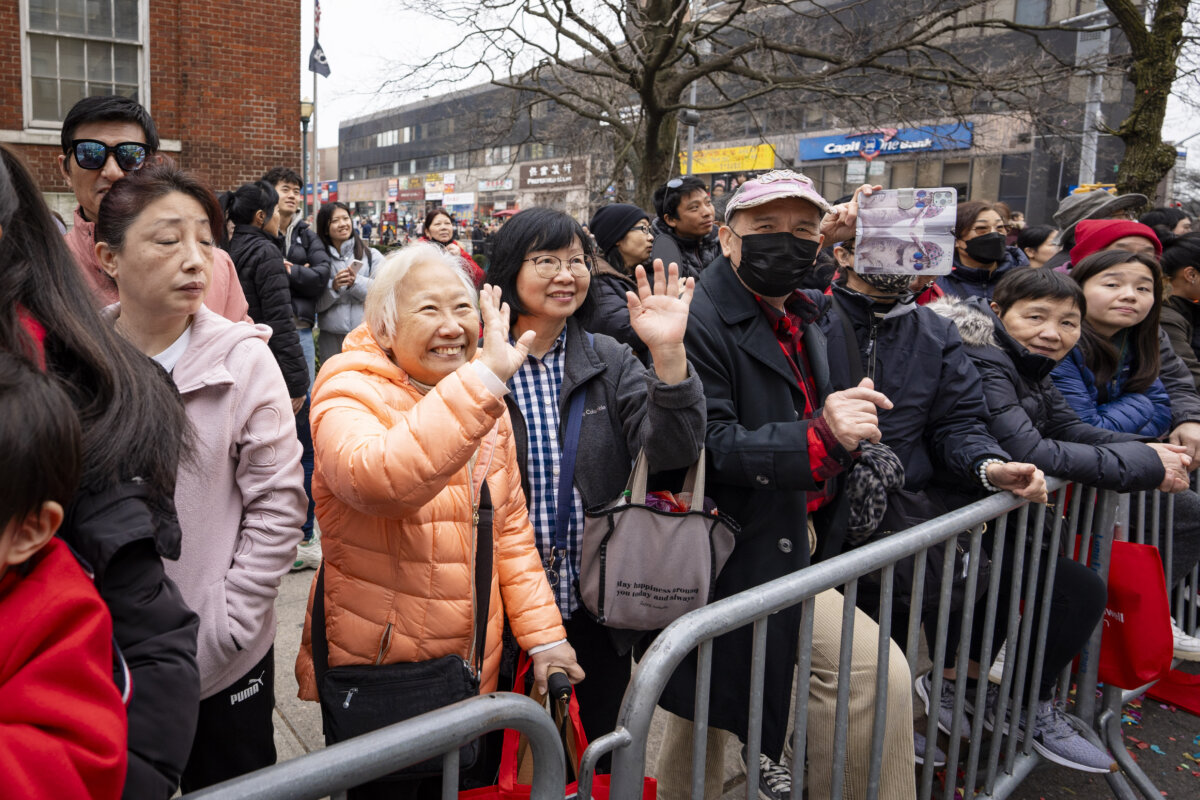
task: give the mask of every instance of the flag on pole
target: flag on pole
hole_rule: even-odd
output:
[[[326,55],[323,49],[319,43],[319,29],[321,12],[320,7],[320,0],[315,0],[314,29],[314,45],[310,54],[309,67],[310,71],[326,77],[330,77],[330,69]]]
[[[309,67],[310,71],[326,77],[330,77],[330,69],[325,52],[318,41],[314,41],[314,45],[310,54]]]

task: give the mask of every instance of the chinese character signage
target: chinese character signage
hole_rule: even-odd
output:
[[[879,129],[852,134],[799,139],[797,160],[801,162],[839,158],[861,157],[869,161],[880,155],[900,155],[905,153],[965,149],[973,146],[973,123],[968,122],[909,129]]]
[[[758,145],[693,151],[693,174],[705,174],[774,169],[775,163],[775,148],[771,145]],[[686,172],[687,162],[687,151],[680,153],[680,172]]]
[[[424,185],[425,200],[441,200],[444,193],[444,188],[443,175],[439,173],[426,174]]]
[[[399,189],[399,179],[395,178],[388,179],[388,192],[387,190],[388,199],[394,201],[397,197]]]
[[[584,159],[565,159],[557,161],[518,165],[520,172],[519,185],[520,189],[548,188],[584,183],[586,169]]]
[[[514,185],[514,180],[510,177],[500,179],[478,180],[478,192],[511,191]]]

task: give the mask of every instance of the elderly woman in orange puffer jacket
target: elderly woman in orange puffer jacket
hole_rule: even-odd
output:
[[[528,336],[510,345],[508,308],[490,286],[477,301],[474,287],[455,259],[426,244],[415,244],[386,259],[365,300],[365,323],[346,336],[342,352],[324,365],[313,388],[311,416],[315,457],[313,492],[324,545],[324,593],[329,666],[414,662],[470,652],[474,611],[472,559],[476,533],[472,518],[483,480],[487,481],[494,504],[493,571],[481,691],[496,687],[505,613],[519,644],[530,653],[537,683],[543,688],[548,667],[562,667],[574,682],[583,678],[540,563],[526,509],[511,427],[505,404],[506,382],[528,355]],[[296,667],[301,699],[318,700],[312,657],[312,597]],[[484,323],[483,348],[478,348],[481,312]]]

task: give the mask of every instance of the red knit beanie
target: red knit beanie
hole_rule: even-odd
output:
[[[1086,257],[1103,250],[1119,239],[1130,236],[1135,236],[1147,239],[1154,245],[1156,257],[1162,257],[1162,244],[1154,232],[1149,226],[1129,220],[1082,220],[1075,226],[1075,246],[1070,249],[1071,264],[1078,264]]]

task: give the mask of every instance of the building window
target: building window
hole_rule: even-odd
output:
[[[32,127],[57,127],[76,101],[91,95],[124,95],[147,105],[144,36],[147,0],[24,0],[21,7],[23,28],[25,118]]]
[[[1016,0],[1015,7],[1014,20],[1017,24],[1032,25],[1046,25],[1048,5],[1047,0]]]

